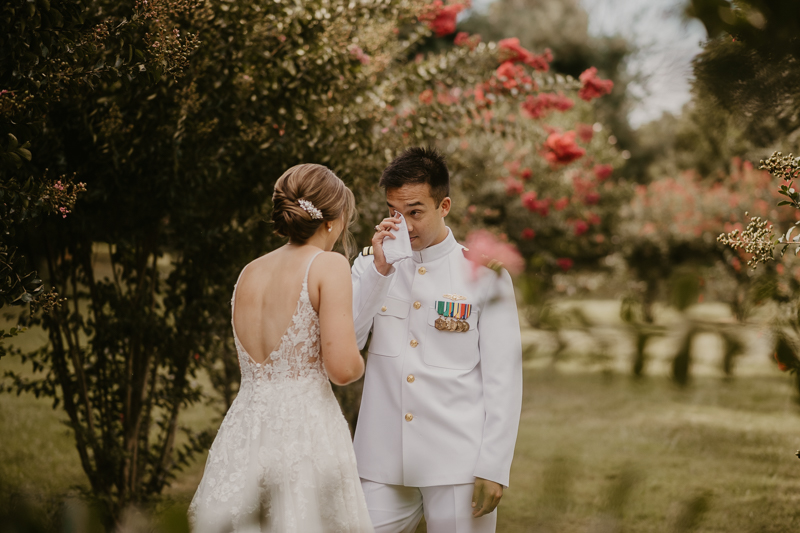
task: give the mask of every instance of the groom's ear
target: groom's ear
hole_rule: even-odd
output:
[[[451,201],[450,197],[445,197],[440,204],[438,209],[441,217],[443,218],[448,215],[451,208]]]

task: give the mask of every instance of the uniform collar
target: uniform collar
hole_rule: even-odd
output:
[[[446,256],[458,245],[449,227],[447,229],[448,233],[445,239],[439,243],[428,247],[420,251],[412,251],[412,258],[415,263],[426,263],[434,261]]]

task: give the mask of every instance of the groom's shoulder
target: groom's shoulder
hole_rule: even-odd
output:
[[[372,246],[365,246],[354,259],[353,266],[354,271],[361,271],[374,261],[374,252]]]

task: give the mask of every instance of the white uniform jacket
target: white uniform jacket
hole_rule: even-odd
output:
[[[449,230],[447,239],[394,264],[394,270],[386,277],[375,270],[372,256],[358,256],[352,269],[355,326],[359,347],[363,348],[372,330],[364,387],[354,444],[360,477],[376,482],[417,487],[472,483],[477,476],[507,486],[520,417],[522,393],[521,339],[513,286],[509,273],[478,266],[477,278],[472,277],[472,266]],[[468,332],[439,331],[433,326],[438,315],[433,302],[445,300],[444,294],[466,296],[458,302],[472,305]]]

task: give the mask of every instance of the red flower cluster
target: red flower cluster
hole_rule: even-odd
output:
[[[581,123],[577,123],[576,126],[577,135],[583,143],[588,143],[592,140],[594,132],[592,125],[588,124]]]
[[[531,169],[527,167],[521,169],[521,163],[519,160],[505,161],[504,165],[509,172],[511,176],[519,177],[522,181],[527,181],[531,179],[533,175],[533,173]]]
[[[364,52],[359,46],[353,44],[349,49],[350,54],[356,59],[360,61],[363,65],[369,64],[371,59],[369,55]]]
[[[609,80],[604,80],[597,77],[597,71],[596,67],[591,67],[580,75],[579,79],[582,83],[582,87],[579,91],[578,96],[585,101],[589,101],[594,98],[597,98],[610,93],[613,87],[613,81]]]
[[[552,52],[548,48],[542,55],[537,55],[532,53],[521,46],[518,38],[507,38],[498,42],[499,58],[501,62],[510,62],[514,63],[519,62],[523,63],[539,71],[545,72],[549,70],[549,62],[553,60]]]
[[[530,240],[534,239],[536,235],[535,231],[531,228],[525,228],[521,233],[521,237],[526,240]]]
[[[537,199],[537,193],[533,190],[522,195],[521,198],[524,207],[530,211],[538,214],[543,217],[547,216],[549,214],[550,200],[546,198],[541,200]]]
[[[551,93],[541,93],[537,95],[529,95],[521,105],[523,113],[530,118],[536,119],[544,116],[554,109],[562,112],[570,109],[574,106],[574,102],[569,98],[560,93],[558,95]]]
[[[535,87],[535,82],[526,73],[524,68],[520,65],[515,65],[511,62],[503,62],[496,71],[495,75],[501,83],[503,88],[508,90],[522,86],[524,88],[528,87],[532,88]],[[495,80],[490,80],[490,85],[496,85],[491,82]]]
[[[595,176],[599,181],[603,181],[609,177],[613,171],[613,166],[609,164],[598,164],[593,167],[593,172]]]
[[[562,197],[554,202],[553,207],[556,211],[561,211],[565,209],[568,205],[570,200],[566,197]]]
[[[585,179],[579,176],[575,176],[573,179],[573,186],[576,196],[580,197],[585,205],[593,205],[598,203],[600,199],[600,195],[596,190],[596,184],[589,179]]]
[[[457,46],[466,47],[470,49],[470,50],[474,50],[481,41],[481,36],[476,34],[470,36],[468,32],[459,32],[456,36],[453,43]]]
[[[573,231],[575,236],[579,236],[585,233],[589,230],[589,224],[585,221],[581,220],[573,221]]]
[[[436,0],[431,4],[426,6],[418,17],[420,21],[426,22],[429,28],[434,31],[436,37],[442,37],[454,33],[456,28],[456,20],[458,13],[467,8],[469,4],[452,4],[444,5],[441,0]]]
[[[555,132],[550,134],[546,140],[544,146],[544,158],[552,165],[571,163],[586,154],[585,150],[577,145],[575,141],[576,131],[569,131],[562,134]]]
[[[572,259],[568,258],[560,258],[556,260],[558,267],[562,269],[565,272],[569,270],[573,267],[574,263]]]
[[[418,98],[420,103],[427,105],[433,104],[434,94],[431,89],[424,89],[420,94]]]
[[[514,196],[522,194],[524,190],[523,183],[512,177],[510,177],[505,180],[505,188],[507,196]]]

